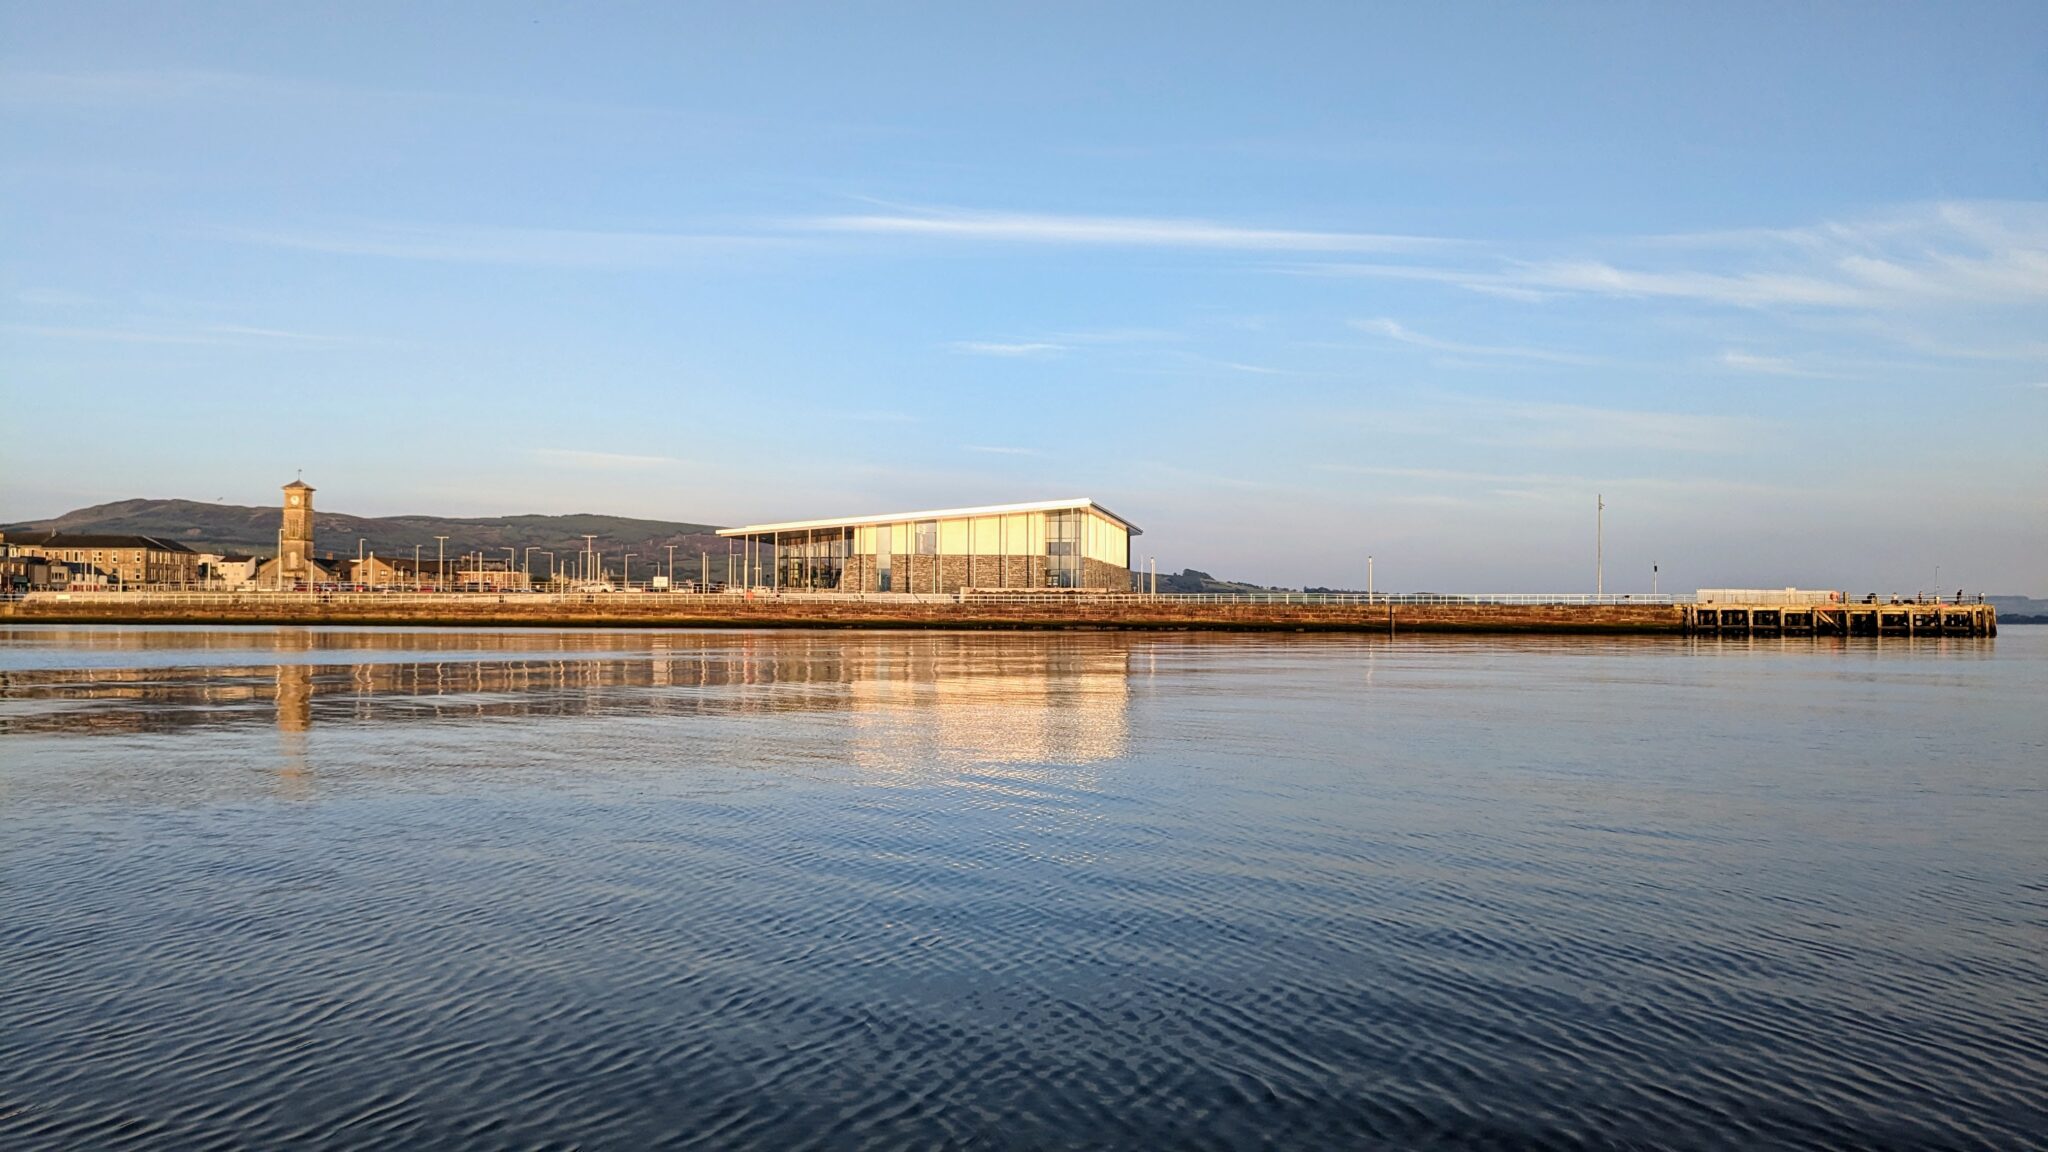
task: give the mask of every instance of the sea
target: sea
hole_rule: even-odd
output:
[[[0,626],[0,1148],[729,1149],[2020,1148],[2048,1146],[2048,628],[2011,627],[1995,639],[1401,638],[1320,635]]]

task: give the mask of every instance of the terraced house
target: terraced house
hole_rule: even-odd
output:
[[[200,578],[200,556],[190,548],[176,542],[144,535],[74,534],[49,532],[28,534],[9,542],[17,554],[38,557],[67,566],[75,583],[81,574],[90,573],[109,583],[130,586],[177,586],[195,584]]]

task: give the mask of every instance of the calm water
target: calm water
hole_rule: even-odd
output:
[[[1463,642],[1379,638],[0,628],[0,1147],[1136,1147],[2039,1147],[2048,1120],[2048,629],[2009,628],[1997,641]]]

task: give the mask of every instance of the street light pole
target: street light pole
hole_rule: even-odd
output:
[[[623,555],[623,562],[622,585],[626,590],[630,591],[630,560],[637,554],[628,552]]]
[[[594,534],[585,534],[586,547],[583,559],[584,579],[588,582],[592,577],[592,571],[595,559]]]
[[[1596,596],[1604,595],[1604,495],[1596,494]]]
[[[1658,581],[1659,565],[1653,561],[1653,596],[1658,594]]]
[[[1367,592],[1369,601],[1374,593],[1374,556],[1369,553],[1368,560],[1368,587]]]
[[[666,545],[668,556],[668,591],[672,593],[675,589],[674,560],[675,544]]]
[[[448,537],[444,535],[436,536],[437,542],[437,591],[445,591],[446,585],[445,550],[445,542]]]

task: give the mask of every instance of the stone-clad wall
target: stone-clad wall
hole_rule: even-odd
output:
[[[1130,572],[1126,568],[1091,558],[1083,558],[1082,586],[1089,589],[1106,591],[1125,592],[1132,590]]]

